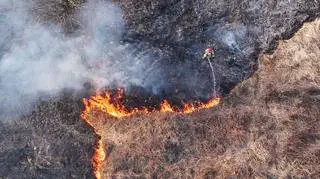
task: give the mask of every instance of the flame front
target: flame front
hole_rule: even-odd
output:
[[[183,109],[173,108],[172,105],[165,99],[160,105],[159,109],[154,108],[152,109],[145,107],[128,110],[121,102],[124,96],[124,91],[119,88],[113,97],[112,93],[107,91],[103,94],[97,94],[93,96],[89,99],[84,99],[83,101],[85,108],[81,115],[82,119],[90,126],[95,130],[95,134],[99,136],[96,142],[96,148],[92,157],[91,161],[94,172],[96,179],[102,179],[103,164],[105,160],[106,156],[104,149],[103,141],[102,141],[100,136],[97,132],[95,128],[90,121],[90,115],[95,111],[100,111],[108,114],[115,117],[120,118],[133,115],[137,113],[143,113],[145,114],[158,111],[163,112],[191,113],[200,109],[211,108],[218,105],[220,101],[220,98],[214,98],[206,103],[201,103],[199,102],[192,104],[183,103]]]
[[[183,112],[184,113],[191,113],[197,110],[202,109],[206,109],[211,108],[217,106],[220,102],[220,98],[214,98],[210,100],[206,103],[197,103],[197,105],[192,104],[188,104],[184,103]]]
[[[92,156],[91,161],[92,166],[94,175],[96,179],[100,179],[102,178],[101,175],[103,167],[103,162],[105,161],[106,155],[105,151],[104,150],[103,143],[101,137],[97,132],[93,125],[92,124],[89,119],[91,109],[86,105],[85,106],[85,110],[82,112],[81,117],[87,124],[88,125],[94,129],[94,133],[98,136],[98,140],[96,141],[95,150]],[[85,103],[85,100],[84,101]]]
[[[160,105],[160,109],[153,108],[151,109],[146,107],[138,108],[134,108],[129,110],[120,102],[123,97],[123,90],[118,89],[114,98],[109,91],[108,91],[103,94],[97,94],[93,96],[89,99],[84,99],[85,109],[84,113],[88,115],[93,111],[101,111],[115,117],[120,118],[133,115],[137,113],[147,113],[159,111],[162,112],[168,112],[187,113],[191,113],[201,109],[211,108],[218,105],[220,101],[220,98],[214,98],[206,103],[202,103],[198,102],[193,104],[189,104],[183,103],[183,109],[173,108],[172,105],[165,99]]]
[[[95,174],[96,179],[101,179],[101,175],[103,167],[103,163],[106,157],[106,155],[103,147],[103,143],[101,139],[97,140],[96,149],[91,160],[91,162],[93,166],[94,172],[94,176]]]

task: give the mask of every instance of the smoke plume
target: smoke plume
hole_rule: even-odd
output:
[[[120,8],[109,2],[99,1],[90,1],[82,6],[76,16],[82,26],[77,32],[71,35],[66,35],[61,27],[54,23],[40,23],[32,11],[37,8],[37,3],[21,0],[0,0],[0,119],[6,119],[18,116],[28,111],[31,105],[41,97],[58,95],[64,89],[74,89],[78,90],[82,88],[84,83],[88,81],[93,82],[98,88],[110,85],[115,85],[125,87],[131,85],[148,86],[149,81],[153,83],[159,77],[150,75],[150,77],[146,79],[143,72],[148,71],[148,66],[152,66],[151,60],[152,54],[145,52],[137,52],[133,46],[125,43],[120,43],[122,34],[124,30],[124,22]]]

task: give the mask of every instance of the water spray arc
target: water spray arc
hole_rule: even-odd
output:
[[[208,59],[208,63],[209,63],[212,74],[213,85],[213,89],[214,93],[213,97],[217,97],[216,88],[216,79],[213,66],[209,58]]]

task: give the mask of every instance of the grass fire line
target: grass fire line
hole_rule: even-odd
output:
[[[106,159],[106,155],[103,142],[100,135],[97,131],[95,127],[90,120],[90,115],[96,111],[100,111],[109,115],[117,118],[121,118],[131,116],[138,113],[147,114],[154,112],[162,112],[177,113],[186,114],[194,112],[198,110],[203,109],[211,108],[217,106],[220,102],[220,98],[214,98],[210,99],[207,103],[198,102],[190,104],[184,103],[182,102],[183,106],[182,109],[175,108],[170,104],[168,100],[164,100],[160,105],[159,109],[147,107],[147,106],[140,108],[127,109],[125,105],[121,104],[121,100],[124,96],[123,89],[118,89],[115,95],[108,91],[107,91],[102,94],[97,93],[88,99],[82,99],[85,107],[82,112],[81,117],[89,126],[93,128],[98,140],[96,141],[95,150],[92,156],[91,161],[94,175],[96,179],[101,179],[104,163]]]

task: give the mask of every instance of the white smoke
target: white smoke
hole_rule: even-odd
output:
[[[132,84],[139,85],[149,85],[142,80],[145,79],[144,74],[150,64],[151,56],[146,53],[141,53],[142,55],[133,55],[133,47],[127,44],[120,44],[121,35],[124,29],[124,22],[120,8],[112,4],[97,0],[88,2],[80,11],[79,18],[83,25],[82,30],[76,37],[65,36],[58,27],[53,24],[49,25],[43,25],[34,21],[28,11],[34,7],[23,0],[0,0],[0,119],[8,118],[12,118],[14,114],[19,115],[25,113],[34,102],[43,94],[52,96],[58,94],[65,88],[81,89],[86,81],[92,81],[96,82],[98,88],[112,84],[125,87]]]
[[[236,51],[241,51],[248,46],[249,46],[249,43],[247,42],[248,34],[248,27],[247,27],[243,25],[238,25],[234,26],[232,25],[228,24],[223,27],[220,27],[215,33],[215,35],[218,41],[228,46],[229,49]]]

